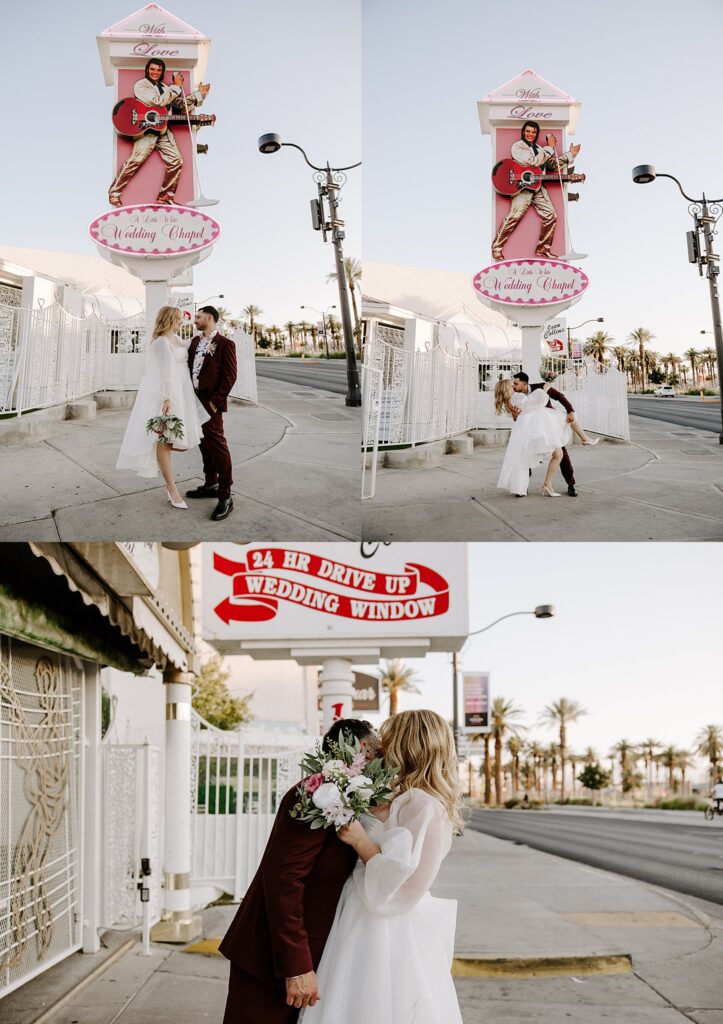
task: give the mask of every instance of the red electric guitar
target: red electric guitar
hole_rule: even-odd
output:
[[[545,173],[544,168],[525,165],[520,164],[511,159],[506,159],[497,163],[492,171],[492,182],[495,189],[501,195],[511,197],[524,190],[538,192],[544,182],[559,183],[561,178],[563,182],[584,182],[586,178],[585,174]]]
[[[189,119],[192,126],[215,125],[216,115],[201,115],[191,114],[188,120],[185,114],[169,114],[167,108],[159,106],[147,106],[133,97],[120,99],[113,109],[112,118],[114,128],[119,135],[136,141],[149,131],[160,136],[165,134],[170,124],[176,123],[187,125]]]

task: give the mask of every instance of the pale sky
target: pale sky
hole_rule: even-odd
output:
[[[718,645],[723,608],[723,546],[683,544],[538,544],[525,550],[513,544],[469,544],[470,630],[481,628],[502,615],[551,603],[558,612],[552,620],[538,620],[531,616],[513,617],[467,643],[459,662],[462,670],[491,672],[491,696],[505,696],[525,708],[523,723],[533,727],[543,707],[563,696],[579,701],[590,713],[568,729],[571,749],[582,751],[590,744],[602,755],[623,738],[635,744],[649,738],[691,750],[696,733],[707,723],[723,725],[723,705]],[[401,694],[399,708],[430,707],[452,718],[451,657],[434,654],[412,663],[421,677],[421,695]],[[557,738],[554,729],[533,728],[528,732],[546,744]]]
[[[480,133],[476,101],[529,67],[582,102],[576,141],[582,146],[575,170],[587,174],[578,203],[569,207],[573,247],[591,255],[579,264],[592,281],[585,297],[567,313],[571,326],[600,315],[606,318],[605,328],[621,345],[631,330],[644,325],[657,335],[650,347],[661,353],[713,346],[711,320],[707,282],[687,260],[685,233],[693,225],[675,184],[665,178],[643,187],[632,182],[631,167],[646,162],[679,178],[689,196],[723,197],[723,137],[716,123],[721,72],[714,38],[720,39],[722,10],[719,0],[609,0],[572,4],[558,0],[498,4],[485,0],[364,0],[363,40],[364,259],[474,274],[489,262],[491,138]]]
[[[240,5],[208,0],[201,5],[186,0],[169,0],[163,7],[212,38],[207,77],[213,86],[202,111],[218,115],[216,126],[199,131],[199,141],[209,145],[209,154],[198,157],[203,193],[222,202],[208,211],[221,223],[223,234],[212,255],[195,270],[197,301],[221,292],[233,313],[252,302],[263,309],[262,323],[318,318],[299,309],[300,303],[323,309],[337,301],[336,284],[326,284],[326,275],[334,270],[333,251],[312,228],[308,201],[317,194],[312,174],[299,153],[289,149],[264,157],[257,150],[257,137],[272,130],[305,148],[313,164],[349,165],[361,159],[360,120],[360,6],[358,0],[245,0]],[[91,220],[108,210],[107,189],[111,179],[112,87],[105,87],[95,37],[99,32],[145,5],[139,0],[76,0],[69,6],[45,0],[3,6],[4,74],[10,96],[2,170],[1,241],[5,245],[90,254],[96,251],[86,231]],[[346,255],[360,257],[360,169],[351,172],[342,194],[342,215],[346,221]]]

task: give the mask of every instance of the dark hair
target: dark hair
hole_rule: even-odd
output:
[[[526,127],[533,127],[536,131],[536,136],[534,141],[536,142],[539,135],[540,130],[540,126],[538,122],[532,120],[528,120],[523,123],[521,130],[521,137],[524,141],[525,135],[524,135]]]
[[[375,735],[376,731],[370,722],[365,720],[346,718],[348,719],[340,719],[333,723],[323,738],[322,743],[322,749],[327,752],[330,752],[330,744],[337,741],[342,731],[350,733],[361,741],[371,735]]]
[[[218,322],[220,317],[219,310],[212,306],[208,305],[200,308],[197,312],[207,313],[213,316],[215,322]]]
[[[151,65],[159,65],[162,69],[162,74],[160,79],[161,83],[166,73],[166,66],[165,62],[161,59],[156,58],[152,58],[148,60],[145,66],[145,77],[149,79],[149,69]]]
[[[523,371],[519,371],[513,375],[513,379],[519,380],[525,383],[529,383],[529,375]]]

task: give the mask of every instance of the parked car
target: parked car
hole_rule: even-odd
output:
[[[657,397],[669,397],[673,398],[676,397],[676,389],[671,385],[665,384],[657,387],[654,391],[654,395]]]

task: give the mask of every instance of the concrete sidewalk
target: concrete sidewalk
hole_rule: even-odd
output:
[[[554,484],[563,496],[552,499],[539,495],[544,469],[533,471],[528,497],[521,499],[496,489],[504,448],[475,448],[472,454],[445,455],[439,468],[414,470],[382,469],[378,471],[376,497],[363,503],[363,531],[365,539],[397,541],[695,541],[723,539],[723,449],[714,433],[631,416],[632,444],[602,442],[594,447],[573,446],[571,450],[579,494],[578,498],[569,498],[559,473]]]
[[[673,1024],[687,1020],[707,1024],[723,1023],[723,981],[719,967],[723,953],[723,908],[658,890],[653,887],[470,831],[456,842],[441,871],[433,894],[458,900],[456,983],[465,1024],[559,1023],[567,1018],[586,1024],[625,1020],[627,1024]],[[77,955],[8,996],[0,1008],[2,1024],[33,1024],[41,1014],[52,1024],[194,1024],[200,1021],[221,1022],[225,1000],[229,964],[215,951],[236,910],[233,906],[207,908],[203,916],[205,940],[183,948],[153,944],[151,957],[144,957],[137,946],[110,965],[106,971],[58,1005],[63,971],[75,986],[84,956]]]
[[[3,444],[0,432],[0,541],[37,540],[121,540],[194,541],[219,539],[245,541],[330,541],[360,538],[359,410],[345,407],[343,395],[260,377],[258,407],[233,401],[224,420],[234,465],[234,510],[228,519],[216,524],[208,518],[214,506],[213,500],[190,501],[188,511],[174,510],[167,502],[160,475],[150,481],[114,467],[129,414],[127,409],[98,411],[96,419],[57,421],[46,439]],[[203,481],[199,449],[172,457],[180,492]]]

